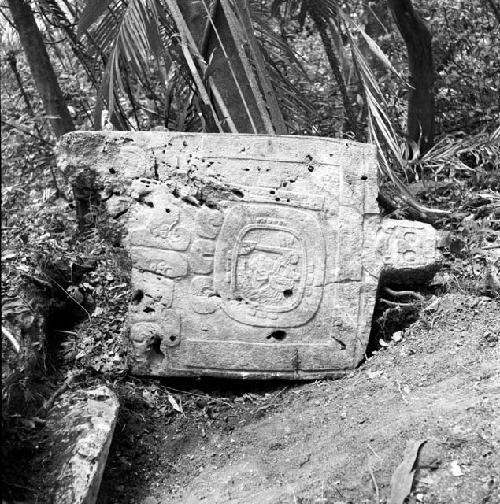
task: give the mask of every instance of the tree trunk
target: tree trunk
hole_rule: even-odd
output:
[[[319,15],[313,7],[309,13],[319,33],[333,74],[339,88],[342,99],[345,115],[345,123],[344,130],[353,132],[357,140],[361,142],[361,133],[358,127],[355,113],[347,91],[347,87],[340,68],[340,62],[337,56],[330,36],[327,29],[327,25],[321,15]]]
[[[285,128],[281,115],[272,125],[267,108],[271,109],[268,95],[264,99],[265,90],[261,91],[260,87],[259,76],[249,77],[248,66],[246,70],[238,48],[238,43],[231,30],[228,18],[220,0],[216,0],[211,13],[213,24],[207,21],[208,16],[202,2],[179,0],[178,4],[185,20],[199,48],[202,55],[209,64],[208,71],[209,75],[213,79],[225,105],[238,132],[243,133],[284,133]],[[249,41],[248,37],[253,37],[253,33],[244,32],[240,30],[241,35],[248,43],[246,49],[253,51],[259,50],[257,43],[253,40]],[[246,0],[238,0],[236,6],[242,14],[247,7]],[[250,83],[250,78],[256,81]],[[230,130],[223,124],[224,129]],[[205,1],[207,7],[209,2]]]
[[[433,88],[435,77],[432,54],[431,35],[423,21],[413,8],[411,0],[389,0],[389,6],[396,23],[407,46],[409,63],[410,83],[411,87],[408,104],[408,110],[407,133],[410,139],[420,145],[420,154],[424,153],[432,147],[434,140],[434,122],[435,112]]]
[[[74,130],[73,122],[67,108],[53,68],[44,44],[43,38],[39,30],[29,3],[25,0],[8,0],[8,4],[22,44],[34,80],[39,93],[43,101],[46,112],[54,132],[57,137]]]
[[[217,1],[218,5],[214,14],[214,22],[215,28],[210,29],[206,45],[205,59],[212,57],[209,65],[210,71],[238,131],[242,133],[267,133],[262,121],[249,83],[239,57],[235,42],[231,34],[230,28],[222,6]],[[223,47],[228,57],[224,54]],[[239,86],[239,90],[236,81]]]
[[[17,64],[17,59],[14,51],[10,51],[7,56],[7,60],[16,79],[21,95],[23,98],[24,102],[29,115],[33,117],[34,113],[31,103],[27,94],[25,90]]]

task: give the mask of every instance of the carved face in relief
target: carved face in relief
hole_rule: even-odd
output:
[[[216,289],[226,301],[222,304],[223,310],[232,318],[245,324],[272,327],[293,327],[303,324],[313,316],[320,302],[324,275],[324,244],[318,221],[311,213],[289,208],[279,208],[263,205],[241,205],[232,208],[228,213],[222,227],[215,253],[214,283]]]
[[[302,242],[291,233],[269,229],[254,229],[248,231],[238,244],[235,280],[236,278],[235,295],[255,304],[265,303],[269,311],[280,311],[290,308],[297,300],[300,280],[304,277],[301,271],[304,262],[300,260],[302,252]]]

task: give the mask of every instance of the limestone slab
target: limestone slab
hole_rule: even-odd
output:
[[[251,378],[280,378],[305,379],[339,375],[356,366],[363,357],[368,340],[379,279],[383,270],[404,270],[409,273],[438,262],[435,230],[429,225],[405,221],[390,221],[380,218],[377,200],[377,162],[375,146],[325,138],[218,134],[101,132],[97,133],[71,133],[64,138],[59,149],[59,164],[70,177],[86,169],[97,172],[110,213],[127,207],[127,244],[132,263],[132,293],[129,313],[131,370],[139,375],[188,376],[205,375]]]
[[[51,500],[55,504],[94,504],[97,500],[100,485],[117,419],[119,404],[116,396],[107,386],[100,386],[90,389],[64,393],[56,402],[48,417],[48,425],[54,445],[54,458],[48,479],[52,481]]]

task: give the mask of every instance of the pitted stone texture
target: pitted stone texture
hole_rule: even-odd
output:
[[[119,406],[117,396],[109,389],[103,385],[93,389],[65,393],[57,400],[48,417],[48,424],[55,448],[51,469],[48,476],[54,482],[50,501],[56,504],[92,504],[96,502],[117,418]]]
[[[60,165],[69,173],[90,166],[100,174],[104,187],[114,195],[108,200],[129,198],[128,243],[133,266],[132,275],[133,296],[129,315],[132,371],[138,374],[165,375],[204,375],[261,378],[277,377],[303,379],[340,375],[358,364],[366,350],[379,278],[383,268],[395,267],[411,271],[436,262],[435,231],[431,226],[403,221],[381,221],[377,201],[377,153],[371,145],[321,138],[301,137],[167,133],[109,133],[73,133],[65,137],[60,148]]]

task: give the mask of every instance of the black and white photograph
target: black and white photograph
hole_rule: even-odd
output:
[[[500,0],[21,0],[0,0],[2,361],[2,504],[500,504]]]

